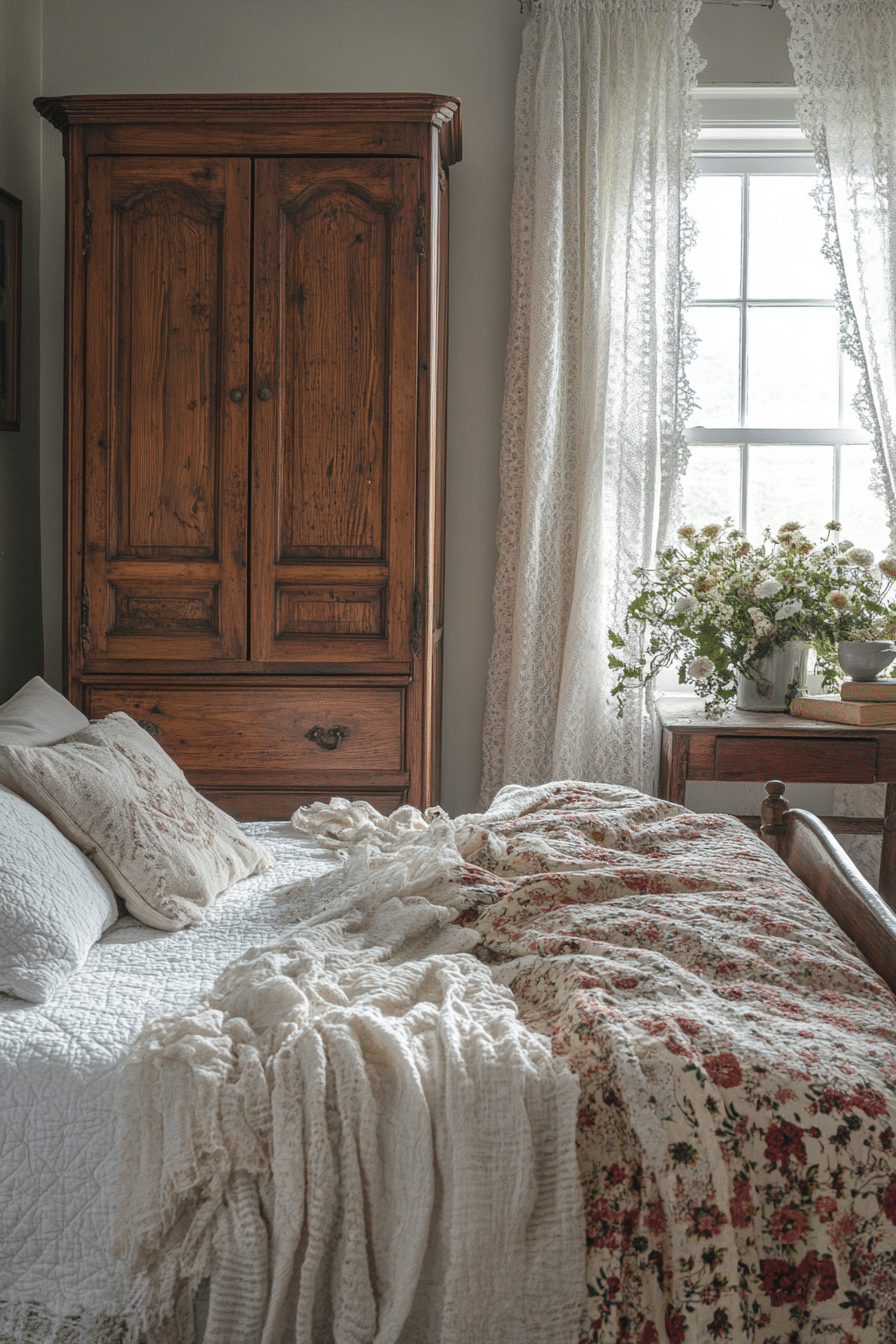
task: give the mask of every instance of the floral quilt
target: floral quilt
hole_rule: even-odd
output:
[[[724,1340],[765,1344],[896,1342],[896,1000],[820,906],[759,839],[731,817],[696,814],[620,787],[559,783],[539,789],[504,789],[490,813],[463,819],[457,832],[472,904],[464,916],[482,936],[480,955],[503,969],[527,1024],[548,1035],[580,1079],[579,1158],[587,1221],[585,1341],[644,1344]]]

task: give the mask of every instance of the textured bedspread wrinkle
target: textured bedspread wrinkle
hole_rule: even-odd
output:
[[[282,858],[268,881],[256,878],[227,894],[201,928],[168,935],[116,924],[53,1003],[24,1007],[0,999],[0,1061],[17,1080],[0,1101],[0,1344],[119,1342],[124,1315],[169,1341],[190,1337],[189,1292],[207,1274],[213,1278],[209,1340],[378,1341],[581,1340],[582,1344],[896,1344],[896,1000],[833,921],[760,839],[730,817],[698,815],[622,787],[565,783],[502,790],[488,812],[455,819],[404,809],[385,819],[363,804],[314,805],[263,836]],[[112,1215],[118,1153],[126,1157],[117,1224]],[[523,1316],[544,1332],[526,1335]]]
[[[467,950],[477,935],[453,923],[463,892],[451,881],[461,866],[448,822],[439,821],[384,858],[376,844],[360,844],[329,886],[341,898],[326,920],[306,922],[274,945],[250,952],[225,971],[197,1010],[161,1018],[143,1033],[131,1055],[118,1248],[138,1286],[128,1317],[154,1342],[191,1337],[189,1301],[200,1280],[211,1280],[206,1344],[275,1344],[284,1340],[390,1344],[573,1344],[578,1335],[584,1254],[583,1212],[575,1149],[578,1081],[545,1038],[520,1025],[513,998]]]
[[[452,825],[463,867],[447,865],[446,877],[466,890],[470,906],[460,919],[481,936],[477,954],[513,992],[523,1021],[546,1035],[579,1078],[578,1159],[585,1205],[587,1249],[580,1324],[582,1344],[674,1344],[726,1340],[734,1344],[883,1344],[896,1341],[896,1004],[891,994],[816,901],[760,839],[731,817],[699,815],[621,787],[559,782],[539,788],[504,788],[487,813],[458,818]],[[331,809],[327,824],[312,826],[301,812],[293,822],[351,854],[365,826],[351,810]],[[394,820],[378,841],[385,862]]]
[[[825,912],[761,840],[731,817],[697,815],[621,788],[559,783],[542,789],[504,789],[489,814],[460,820],[456,831],[476,909],[467,916],[482,938],[482,954],[512,987],[524,1021],[548,1034],[580,1079],[579,1150],[588,1242],[582,1339],[615,1344],[728,1340],[740,1344],[879,1344],[896,1339],[896,1006],[892,996]]]
[[[120,1313],[130,1289],[123,1265],[113,1256],[114,1208],[124,1060],[144,1024],[160,1014],[187,1010],[209,991],[219,973],[250,945],[268,944],[321,906],[307,886],[288,897],[278,888],[333,868],[332,855],[299,839],[286,822],[246,827],[276,853],[276,868],[231,887],[201,925],[170,934],[151,929],[128,916],[115,923],[92,948],[85,963],[47,1003],[33,1005],[0,994],[0,1341],[4,1344],[121,1344]]]

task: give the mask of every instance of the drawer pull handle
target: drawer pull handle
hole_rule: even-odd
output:
[[[349,735],[348,727],[338,725],[328,729],[319,726],[315,726],[305,734],[306,738],[314,742],[324,750],[335,750],[340,745],[341,741]]]
[[[146,720],[136,720],[139,726],[154,738],[158,738],[161,734],[162,730],[160,726],[154,722]]]

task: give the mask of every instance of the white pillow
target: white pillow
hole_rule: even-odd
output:
[[[35,676],[12,697],[0,706],[0,745],[42,746],[53,744],[88,725],[90,721],[63,696],[52,688],[40,676]]]
[[[46,1001],[84,961],[91,946],[118,917],[117,901],[107,881],[89,859],[44,816],[22,798],[0,785],[0,991],[38,1004]]]
[[[199,794],[160,745],[125,713],[114,713],[49,747],[0,746],[0,781],[31,802],[94,861],[133,915],[154,928],[173,930],[202,920],[206,908],[233,882],[270,867],[271,852],[241,831],[234,820]]]

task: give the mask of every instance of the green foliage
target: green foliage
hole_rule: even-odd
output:
[[[829,523],[825,538],[817,545],[807,539],[799,523],[787,523],[774,535],[766,528],[761,546],[752,545],[728,520],[723,524],[685,525],[678,530],[679,543],[658,554],[656,569],[634,571],[642,586],[628,606],[624,632],[609,631],[610,644],[628,655],[609,654],[609,666],[620,675],[613,691],[622,715],[626,689],[649,683],[663,668],[677,667],[680,683],[691,682],[706,700],[707,717],[719,717],[736,698],[738,674],[757,679],[760,665],[770,652],[794,640],[812,643],[826,689],[836,689],[842,676],[836,659],[839,640],[878,640],[896,637],[896,603],[889,597],[896,578],[896,561],[888,557],[875,564],[872,552],[835,539],[841,524]],[[788,689],[788,702],[799,688],[793,682]]]

